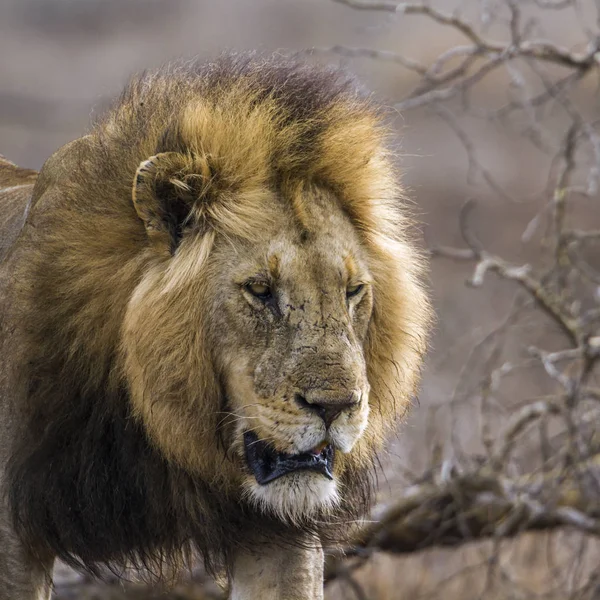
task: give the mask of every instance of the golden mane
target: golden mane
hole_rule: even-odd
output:
[[[251,239],[270,217],[272,202],[288,202],[300,224],[305,210],[303,188],[317,184],[332,192],[360,235],[374,280],[374,307],[365,349],[372,411],[364,442],[344,473],[345,497],[337,510],[299,525],[332,540],[340,537],[339,525],[360,515],[368,504],[374,453],[415,395],[430,319],[429,304],[421,282],[424,264],[409,235],[410,223],[388,145],[384,115],[345,73],[288,60],[229,56],[208,65],[189,61],[135,77],[117,103],[89,134],[58,151],[43,167],[33,192],[33,207],[18,269],[19,320],[25,324],[25,361],[19,374],[27,411],[22,435],[15,441],[10,468],[11,503],[20,536],[33,548],[94,571],[101,564],[137,563],[152,567],[176,556],[189,542],[198,547],[209,567],[228,561],[232,546],[258,525],[267,532],[284,533],[283,524],[258,513],[239,496],[219,426],[225,397],[202,331],[197,332],[199,347],[192,352],[177,340],[186,316],[172,314],[161,323],[158,335],[148,322],[149,361],[156,361],[156,397],[182,397],[182,401],[131,406],[129,392],[136,382],[124,360],[123,337],[130,316],[127,311],[140,286],[156,286],[157,307],[163,292],[189,293],[187,283],[200,273],[216,236]],[[164,236],[149,201],[159,182],[191,205],[185,221],[194,225],[200,235],[173,258],[178,223]],[[203,403],[192,411],[181,386],[191,372],[203,393]],[[149,159],[161,154],[160,174]],[[206,285],[199,281],[194,292],[206,295]],[[165,354],[178,365],[160,363]]]

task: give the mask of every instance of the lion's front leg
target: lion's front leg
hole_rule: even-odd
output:
[[[21,545],[14,532],[6,514],[0,514],[0,600],[49,600],[51,591],[50,581],[48,575],[51,570],[53,560],[49,560],[44,564],[31,558]]]
[[[259,545],[251,552],[240,552],[235,560],[231,585],[231,600],[323,600],[323,572],[324,562],[323,551],[318,541],[311,547],[305,547],[274,545]]]

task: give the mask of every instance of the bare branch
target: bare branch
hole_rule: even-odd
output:
[[[387,509],[377,522],[366,525],[358,537],[355,545],[342,554],[330,557],[325,576],[329,580],[337,577],[341,560],[348,556],[369,556],[375,550],[401,554],[417,552],[432,547],[451,547],[490,537],[511,537],[527,531],[545,530],[568,526],[595,535],[600,535],[600,505],[595,488],[586,487],[586,478],[596,476],[600,467],[600,453],[572,467],[571,472],[552,472],[512,479],[500,476],[488,467],[456,477],[445,483],[426,482],[412,486],[404,492],[403,496]]]

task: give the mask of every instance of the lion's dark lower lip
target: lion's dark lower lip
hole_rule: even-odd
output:
[[[329,479],[333,479],[333,470],[334,450],[332,446],[328,444],[318,455],[309,452],[298,454],[288,454],[277,452],[271,445],[260,439],[252,432],[245,432],[244,436],[245,456],[247,464],[258,484],[265,485],[286,474],[302,470],[312,471],[323,475]]]

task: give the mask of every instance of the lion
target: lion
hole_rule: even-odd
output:
[[[3,225],[0,282],[0,600],[49,599],[52,567],[56,559],[95,575],[135,567],[159,579],[169,577],[198,555],[211,573],[226,572],[234,600],[315,600],[323,598],[323,548],[341,542],[370,506],[375,457],[416,393],[432,313],[423,281],[425,264],[410,235],[411,218],[398,181],[385,111],[345,72],[291,58],[227,54],[210,64],[198,60],[177,63],[134,77],[111,109],[82,137],[57,150],[37,173],[0,161],[0,221]]]

